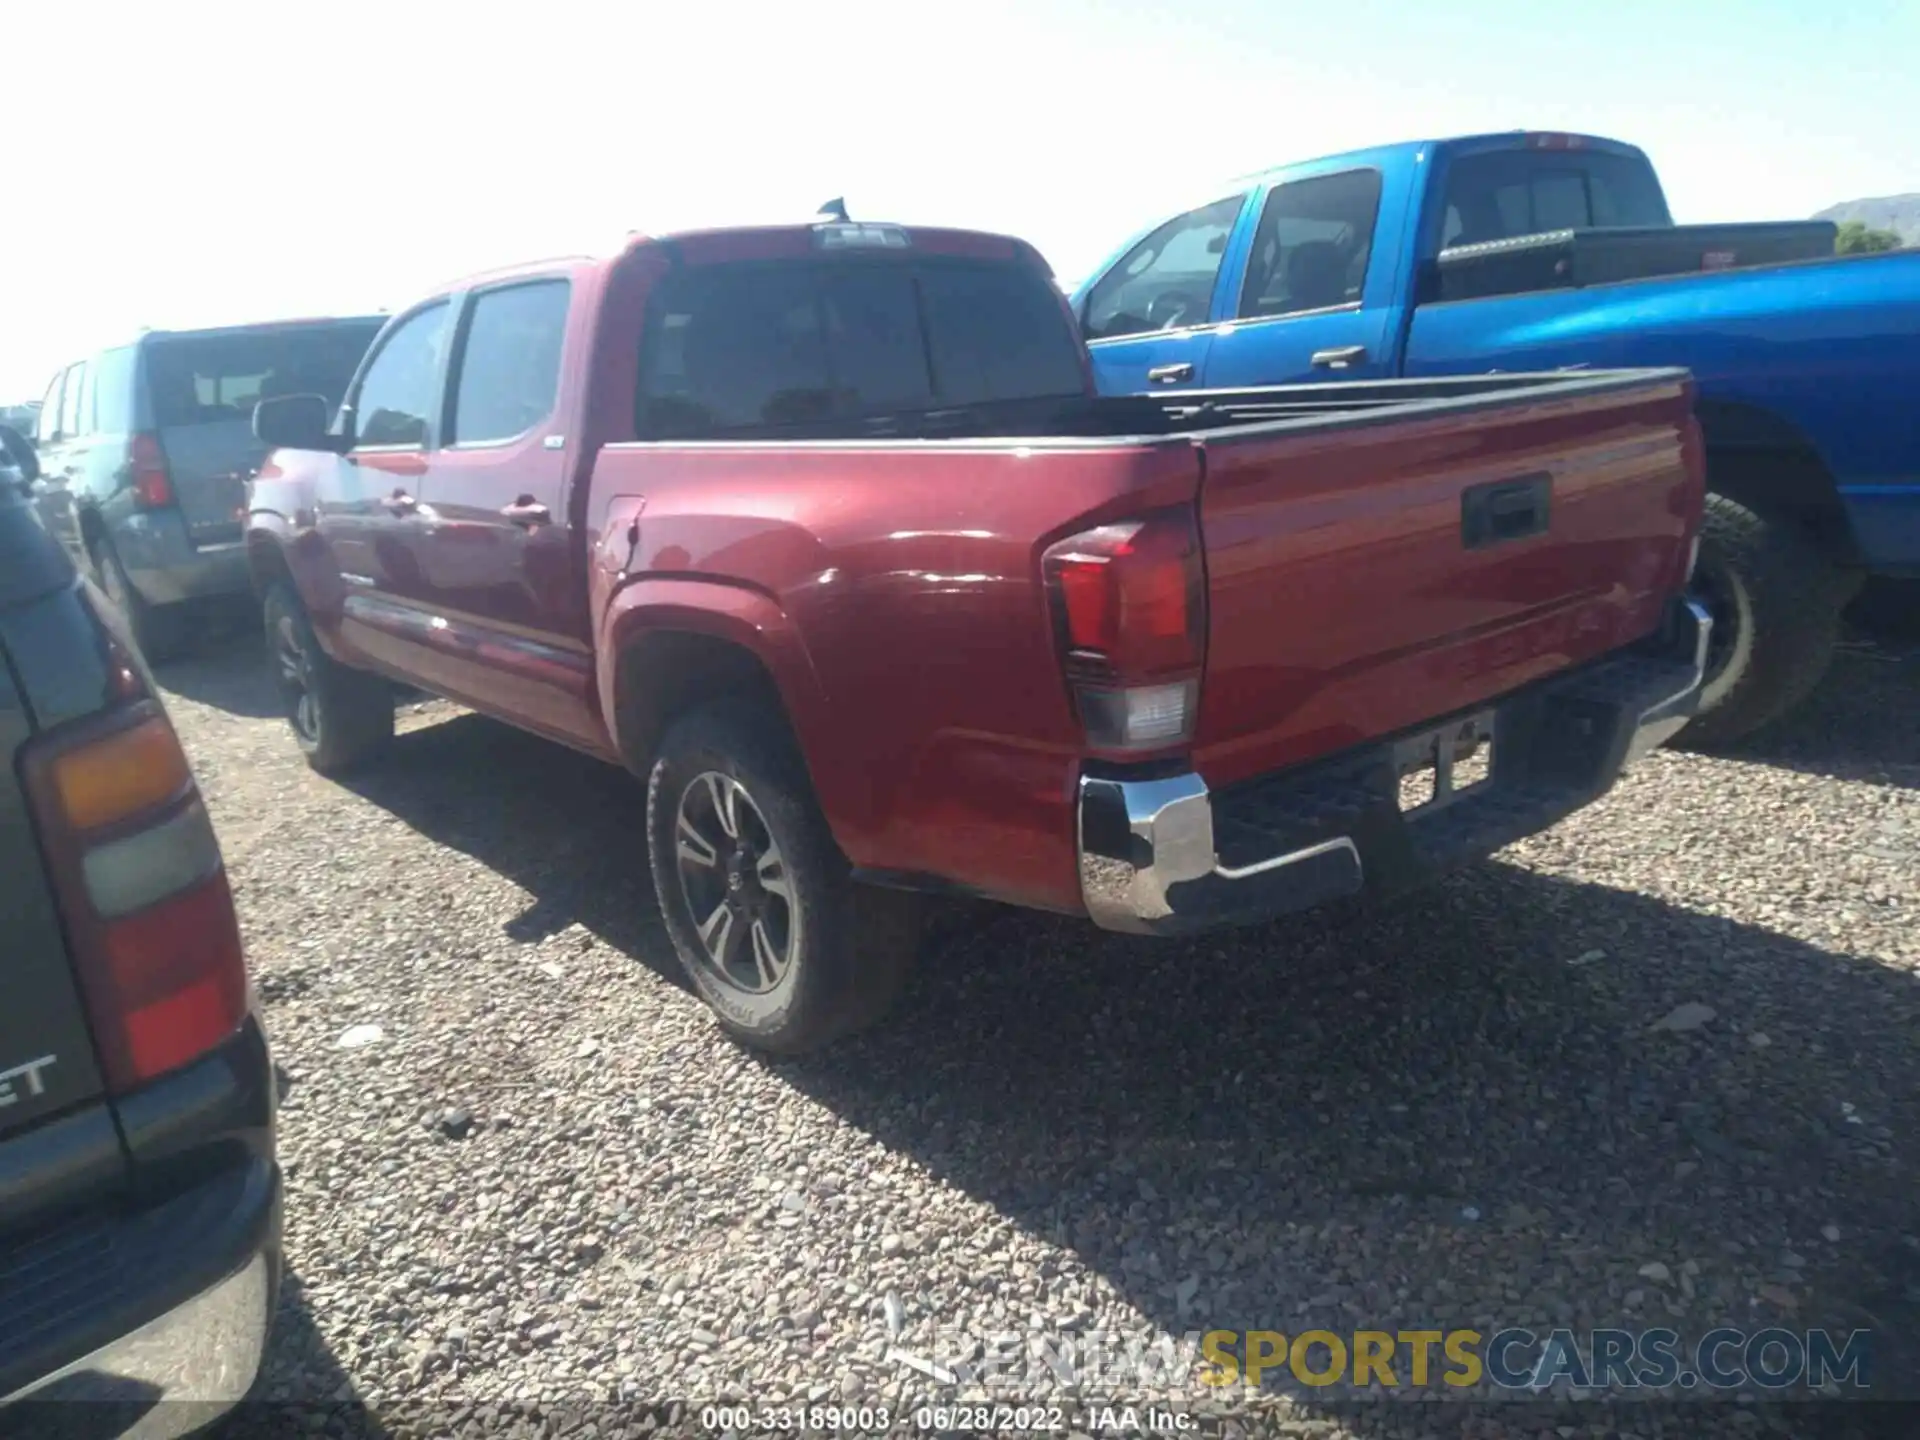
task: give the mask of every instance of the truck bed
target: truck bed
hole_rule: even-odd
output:
[[[844,421],[829,420],[760,427],[745,441],[686,443],[827,443],[1003,439],[1051,441],[1154,439],[1181,436],[1202,440],[1218,432],[1255,426],[1348,425],[1389,412],[1388,419],[1442,412],[1456,414],[1549,399],[1595,396],[1683,378],[1679,370],[1651,368],[1490,374],[1168,392],[1163,394],[1059,397],[928,410],[907,410],[871,417],[851,432]]]
[[[869,433],[609,444],[594,463],[592,511],[601,534],[620,537],[596,578],[600,644],[612,651],[647,607],[688,607],[712,580],[761,634],[804,637],[778,678],[838,841],[859,868],[935,875],[979,892],[1062,909],[1078,906],[1079,879],[1060,859],[1072,849],[1071,783],[1086,754],[1051,626],[1040,556],[1054,541],[1098,525],[1176,509],[1192,514],[1205,554],[1205,648],[1196,735],[1178,748],[1210,785],[1231,786],[1453,714],[1631,644],[1654,631],[1683,578],[1702,488],[1689,385],[1682,371],[1636,371],[1399,381],[1058,401],[889,417]]]
[[[1565,229],[1443,249],[1437,257],[1421,302],[1485,298],[1521,293],[1834,258],[1837,228],[1830,220],[1681,226]]]

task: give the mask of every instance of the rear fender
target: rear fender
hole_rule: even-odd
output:
[[[835,740],[827,698],[796,625],[775,599],[758,589],[711,580],[650,578],[627,583],[612,596],[601,624],[596,652],[597,680],[602,711],[617,749],[636,773],[644,775],[652,762],[653,739],[623,728],[620,680],[622,660],[644,636],[661,631],[703,636],[739,647],[757,660],[774,685],[823,811],[838,838],[871,831],[873,802],[863,774]]]
[[[1847,511],[1834,479],[1817,448],[1796,425],[1767,410],[1744,403],[1702,398],[1695,408],[1707,450],[1710,489],[1757,510],[1794,520],[1829,559],[1842,565],[1859,564],[1860,553]]]

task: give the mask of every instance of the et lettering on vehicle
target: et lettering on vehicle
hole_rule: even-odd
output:
[[[44,1073],[57,1062],[55,1055],[47,1055],[0,1071],[0,1107],[15,1105],[23,1098],[38,1097],[46,1092]]]

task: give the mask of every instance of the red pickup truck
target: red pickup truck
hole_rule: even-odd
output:
[[[1548,825],[1606,791],[1631,756],[1677,730],[1695,702],[1709,622],[1682,598],[1702,503],[1702,453],[1687,375],[1674,371],[1513,375],[1099,399],[1073,319],[1039,254],[1013,238],[837,221],[637,239],[612,259],[541,263],[456,284],[388,321],[335,415],[318,396],[261,402],[254,424],[275,452],[250,490],[249,547],[288,717],[312,765],[329,773],[369,759],[392,738],[394,682],[440,694],[623,766],[647,780],[646,834],[656,892],[679,957],[731,1033],[769,1050],[805,1050],[877,1017],[898,989],[914,950],[915,892],[968,893],[1152,934],[1261,919],[1342,895],[1398,889]]]

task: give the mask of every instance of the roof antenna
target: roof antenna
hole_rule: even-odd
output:
[[[848,222],[849,218],[843,197],[837,197],[826,202],[820,206],[817,215],[833,221]]]

